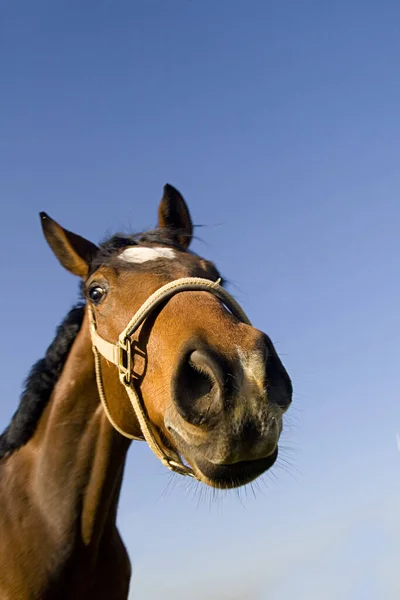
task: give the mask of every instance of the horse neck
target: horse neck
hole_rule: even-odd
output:
[[[94,362],[88,325],[88,315],[86,314],[80,331],[72,347],[60,377],[55,387],[50,401],[31,440],[15,458],[28,459],[31,465],[29,480],[35,500],[54,533],[61,538],[71,538],[71,531],[75,532],[76,541],[92,548],[98,545],[106,528],[115,526],[116,513],[125,461],[129,442],[114,430],[109,423],[99,402],[94,369]]]

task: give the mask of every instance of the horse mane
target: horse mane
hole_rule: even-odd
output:
[[[114,235],[99,245],[99,250],[92,260],[90,267],[90,274],[97,270],[102,265],[110,263],[118,252],[124,248],[139,245],[142,243],[151,243],[168,246],[182,251],[191,252],[184,248],[178,243],[173,230],[169,228],[162,228],[129,235],[120,233]]]
[[[19,405],[9,425],[0,436],[0,459],[8,456],[28,442],[35,431],[38,422],[46,406],[68,356],[69,352],[82,324],[84,313],[84,304],[80,302],[71,309],[57,330],[53,341],[48,348],[44,357],[35,363],[26,379],[24,388]]]

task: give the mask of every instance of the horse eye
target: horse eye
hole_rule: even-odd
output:
[[[88,295],[93,304],[98,305],[103,298],[106,292],[106,290],[100,286],[98,285],[94,285],[88,290]]]

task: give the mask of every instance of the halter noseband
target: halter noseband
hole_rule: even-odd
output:
[[[193,470],[182,462],[178,454],[170,455],[160,444],[154,434],[146,412],[134,384],[134,380],[139,380],[133,372],[133,354],[138,352],[137,347],[132,344],[131,337],[158,305],[180,292],[189,291],[207,291],[219,298],[240,321],[250,325],[250,321],[238,303],[219,283],[207,279],[192,277],[188,277],[175,280],[161,287],[149,297],[137,311],[119,336],[117,343],[110,343],[100,336],[97,331],[93,309],[89,307],[90,329],[95,362],[96,379],[100,398],[105,412],[112,426],[121,434],[127,438],[144,441],[141,437],[134,436],[121,429],[115,422],[110,412],[105,393],[101,371],[101,362],[100,355],[118,367],[119,378],[126,391],[140,426],[144,439],[155,454],[167,468],[180,474],[195,477]]]

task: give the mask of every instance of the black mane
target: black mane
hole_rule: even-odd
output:
[[[90,273],[92,273],[101,266],[108,263],[118,252],[124,248],[141,244],[142,243],[151,243],[168,246],[183,251],[188,251],[177,242],[175,231],[167,228],[162,228],[140,233],[129,235],[118,233],[108,239],[99,246],[99,250],[91,262]]]
[[[46,355],[33,366],[26,380],[20,403],[9,425],[0,436],[0,460],[9,455],[27,443],[34,433],[39,420],[47,404],[67,358],[70,350],[82,324],[85,304],[81,302],[72,308],[62,323],[57,329],[55,338],[47,350]],[[112,261],[113,257],[124,247],[138,245],[142,243],[156,243],[184,250],[176,241],[175,232],[165,228],[132,235],[117,234],[102,243],[90,266],[90,273],[94,272],[100,266]]]
[[[18,408],[9,425],[0,436],[0,459],[10,454],[28,442],[35,430],[38,422],[48,402],[54,387],[58,379],[72,345],[82,324],[84,312],[84,304],[81,303],[72,308],[62,323],[57,329],[55,338],[47,350],[45,357],[37,362],[32,368],[25,382],[25,388]]]

